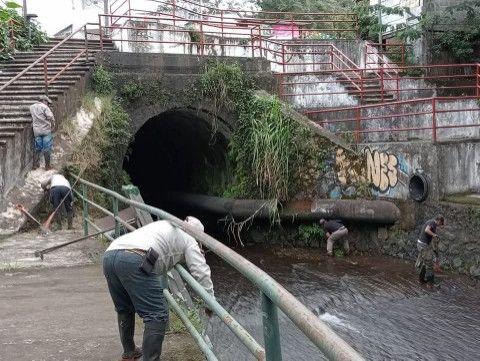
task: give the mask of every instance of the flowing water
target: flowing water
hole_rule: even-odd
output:
[[[292,293],[368,360],[480,360],[480,285],[465,277],[444,273],[438,276],[439,286],[431,290],[422,287],[417,283],[412,263],[381,257],[353,257],[346,259],[329,259],[317,255],[315,250],[297,252],[253,248],[242,251],[242,255],[267,272]],[[217,297],[221,303],[257,340],[263,343],[259,292],[241,275],[213,255],[208,260],[211,267]],[[308,361],[325,359],[320,353],[296,328],[284,315],[280,313],[282,351],[284,360]],[[253,360],[246,349],[218,319],[213,319],[208,323],[207,330],[220,360]]]

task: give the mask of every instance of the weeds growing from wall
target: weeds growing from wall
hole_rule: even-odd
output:
[[[111,96],[101,96],[96,93],[90,93],[85,96],[82,106],[89,112],[95,112],[93,99],[97,97],[101,100],[102,106],[94,121],[91,129],[80,145],[75,150],[68,165],[68,170],[72,173],[77,174],[83,171],[83,177],[91,181],[113,190],[120,191],[122,185],[128,182],[128,177],[122,169],[123,156],[128,145],[131,139],[131,128],[129,116],[123,109],[118,100]]]
[[[282,108],[282,102],[275,96],[256,96],[254,84],[237,64],[212,63],[207,66],[196,87],[203,100],[212,102],[215,109],[225,108],[237,112],[238,122],[229,145],[229,156],[232,172],[230,184],[224,191],[223,196],[235,198],[264,198],[285,201],[290,199],[304,187],[298,181],[301,174],[311,168],[320,169],[327,152],[318,151],[316,136],[303,125],[286,115]]]

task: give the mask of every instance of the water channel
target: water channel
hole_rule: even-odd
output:
[[[438,276],[439,286],[431,290],[423,288],[417,283],[411,262],[380,257],[355,256],[343,259],[330,259],[320,255],[318,250],[260,249],[256,246],[239,251],[242,255],[267,272],[305,304],[368,360],[480,360],[480,284],[466,277],[445,273]],[[216,296],[229,312],[258,340],[263,343],[259,292],[242,276],[215,256],[209,255],[207,260],[211,266]],[[280,319],[283,359],[299,361],[325,360],[323,356],[296,328],[282,313]],[[246,349],[220,321],[212,319],[206,327],[219,359],[230,361],[253,360]]]

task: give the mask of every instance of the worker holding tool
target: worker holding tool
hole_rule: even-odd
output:
[[[163,220],[151,223],[132,232],[122,236],[113,241],[104,254],[103,267],[112,300],[117,313],[120,338],[123,348],[122,360],[135,360],[143,355],[143,361],[159,361],[162,350],[162,346],[169,315],[167,303],[163,293],[163,283],[160,276],[165,274],[180,262],[185,262],[193,277],[213,296],[213,284],[211,279],[209,267],[199,245],[194,238],[167,221]],[[135,312],[144,320],[144,331],[142,349],[136,347],[134,340]],[[191,226],[201,231],[205,230],[202,223],[195,217],[189,216],[185,221]],[[206,309],[207,316],[211,316],[211,311]]]
[[[422,227],[417,242],[417,248],[419,252],[415,265],[417,267],[419,275],[419,283],[428,285],[426,287],[433,287],[434,283],[434,271],[439,269],[438,262],[438,245],[437,226],[444,226],[444,217],[440,215],[434,219],[428,220]]]
[[[49,106],[52,102],[46,95],[41,95],[38,102],[31,105],[29,109],[31,114],[34,138],[33,169],[38,169],[40,162],[40,156],[43,152],[45,161],[45,169],[47,170],[51,169],[51,153],[53,146],[53,131],[55,127],[55,118]]]
[[[73,229],[73,218],[74,214],[73,209],[73,197],[70,183],[62,174],[58,173],[53,175],[41,183],[41,187],[46,191],[49,191],[49,199],[53,207],[55,215],[54,215],[57,225],[57,231],[62,229],[63,210],[65,210],[67,219],[68,229]]]

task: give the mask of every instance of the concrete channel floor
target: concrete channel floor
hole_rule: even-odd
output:
[[[26,258],[26,239],[31,239],[29,255],[32,255],[34,250],[52,242],[52,238],[66,238],[67,231],[40,238],[34,233],[19,234],[14,242],[10,239],[0,241],[0,254],[7,256],[10,266],[0,271],[0,360],[30,361],[57,360],[61,361],[92,360],[112,361],[120,359],[121,349],[119,340],[115,313],[111,302],[98,258],[91,254],[101,254],[98,250],[105,246],[94,240],[84,244],[65,248],[57,254],[46,255],[43,265]],[[173,333],[166,336],[162,361],[169,360],[195,361],[204,359],[194,342],[189,335]],[[138,319],[136,333],[136,342],[141,344],[142,324]],[[13,260],[12,246],[16,244],[22,249],[18,252],[17,261]],[[52,264],[48,257],[54,258],[58,263]],[[34,267],[25,267],[25,262],[34,264]],[[80,257],[85,265],[78,265]],[[71,257],[78,258],[71,262],[67,260]],[[72,231],[70,237],[79,233]],[[68,258],[61,261],[61,257]]]

